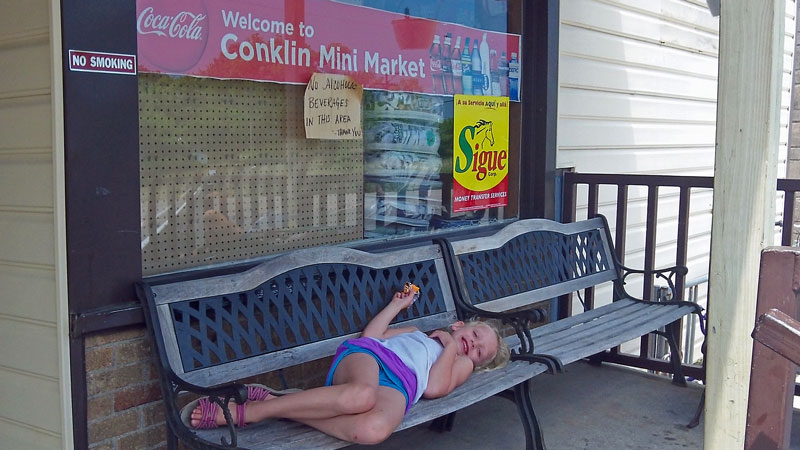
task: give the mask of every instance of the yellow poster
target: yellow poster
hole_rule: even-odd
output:
[[[454,95],[454,106],[453,195],[453,213],[507,205],[508,187],[509,98],[504,97],[461,95]]]

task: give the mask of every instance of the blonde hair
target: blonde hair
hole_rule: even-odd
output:
[[[472,320],[465,323],[465,326],[483,326],[487,327],[493,332],[497,339],[497,351],[493,359],[482,365],[474,368],[474,372],[484,372],[504,367],[510,361],[510,349],[504,340],[500,328],[499,323],[495,320],[482,321],[476,320]]]

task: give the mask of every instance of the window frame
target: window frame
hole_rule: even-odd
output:
[[[91,332],[145,323],[132,285],[142,278],[140,229],[138,97],[138,76],[116,75],[70,71],[67,56],[69,49],[109,52],[136,55],[137,47],[135,2],[106,2],[98,5],[66,0],[62,3],[65,152],[67,220],[67,249],[71,337],[76,338]],[[520,160],[517,166],[519,185],[519,218],[555,217],[555,174],[558,67],[559,0],[538,0],[531,2],[517,2],[522,11],[509,10],[509,15],[522,14],[523,77],[521,102],[512,104],[511,115],[520,115],[520,122],[533,125],[511,130],[511,139],[520,139]],[[392,238],[400,246],[430,238],[423,235]],[[219,267],[220,271],[240,270],[253,262],[241,264],[233,263]],[[356,248],[368,248],[376,243],[365,240],[350,244]],[[441,234],[458,236],[475,230],[465,229]]]

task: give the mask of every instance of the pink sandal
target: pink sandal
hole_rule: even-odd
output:
[[[181,418],[183,422],[187,427],[197,429],[210,429],[220,427],[216,422],[216,418],[220,408],[217,404],[210,400],[209,397],[204,397],[187,404],[181,411]],[[236,404],[236,411],[237,415],[236,422],[236,427],[243,427],[247,425],[244,420],[245,410],[245,405],[250,401],[260,401],[264,400],[271,395],[275,395],[279,392],[283,393],[287,393],[292,391],[274,391],[264,385],[250,384],[246,386],[248,390],[247,400],[242,404]],[[191,426],[191,414],[199,405],[202,415],[200,421],[196,426]]]

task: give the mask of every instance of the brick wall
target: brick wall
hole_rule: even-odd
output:
[[[166,448],[163,408],[160,402],[161,395],[155,365],[145,328],[135,327],[104,332],[88,336],[85,342],[87,396],[88,442],[91,450],[146,450]]]
[[[90,450],[147,450],[166,449],[164,413],[155,361],[145,327],[132,327],[96,333],[87,337],[85,343],[88,439]],[[306,388],[322,385],[330,363],[330,358],[286,370],[283,374],[289,387]],[[279,388],[284,387],[278,373],[269,373],[243,382],[256,382]],[[185,403],[192,399],[187,396]]]

